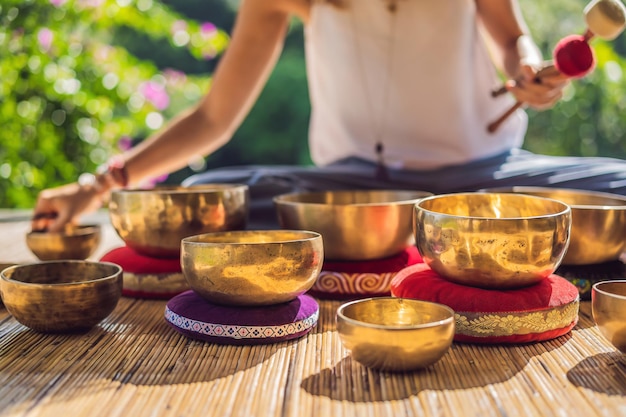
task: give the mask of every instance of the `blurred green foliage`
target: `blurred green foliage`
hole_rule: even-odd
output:
[[[31,207],[40,189],[75,181],[80,173],[92,171],[130,141],[139,142],[181,110],[195,103],[210,86],[211,74],[228,42],[228,35],[233,25],[239,0],[1,0],[0,8],[0,207]],[[582,79],[574,80],[566,91],[566,97],[551,110],[542,112],[528,111],[531,120],[525,147],[535,152],[558,155],[594,155],[626,157],[626,119],[623,115],[626,104],[626,35],[612,41],[592,40],[598,63],[595,71]],[[195,170],[235,164],[310,164],[307,146],[309,107],[304,60],[302,26],[294,20],[280,61],[252,112],[228,144],[197,166],[170,175],[169,182],[178,182]],[[549,60],[556,41],[569,34],[585,32],[583,10],[586,0],[519,0],[532,33]]]
[[[223,51],[228,41],[228,35],[211,25],[205,25],[182,16],[153,0],[3,0],[0,6],[0,142],[0,207],[31,207],[37,192],[43,188],[75,180],[81,172],[92,171],[115,153],[120,139],[143,137],[161,126],[165,120],[200,98],[211,81],[207,73],[193,78],[175,70],[159,70],[151,60],[140,60],[123,47],[113,45],[112,38],[117,28],[128,28],[155,39],[165,39],[172,48],[184,48],[198,60],[211,58]]]
[[[608,156],[622,158],[626,158],[626,76],[626,35],[622,34],[611,42],[593,38],[591,42],[596,58],[596,69],[583,78],[573,80],[565,92],[564,98],[552,110],[540,112],[529,110],[529,128],[524,147],[534,152],[555,155]],[[552,58],[552,49],[561,38],[574,33],[583,34],[586,28],[583,10],[588,1],[582,0],[558,0],[547,2],[536,0],[520,0],[521,7],[534,38],[542,49],[547,60]]]

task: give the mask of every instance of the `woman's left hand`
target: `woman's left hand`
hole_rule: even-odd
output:
[[[561,74],[549,75],[537,78],[538,69],[530,65],[522,65],[520,68],[520,76],[515,80],[510,80],[505,83],[507,90],[514,95],[517,100],[524,103],[527,106],[537,110],[545,110],[554,106],[563,97],[563,89],[569,84],[570,80],[567,76]]]

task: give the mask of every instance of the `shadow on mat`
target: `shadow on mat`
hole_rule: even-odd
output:
[[[2,389],[19,391],[20,384],[28,384],[30,393],[36,393],[52,385],[72,387],[72,396],[91,383],[101,382],[150,386],[207,382],[230,376],[254,367],[272,358],[274,354],[297,340],[273,344],[250,346],[219,345],[188,338],[174,330],[163,318],[164,301],[153,301],[143,300],[141,306],[152,306],[144,310],[145,317],[137,317],[138,311],[131,308],[116,310],[113,315],[87,332],[76,334],[46,334],[33,331],[9,318],[3,327],[4,333],[0,335],[0,380],[4,381]],[[82,379],[81,387],[72,386],[75,379]],[[62,394],[64,390],[60,387],[56,395]],[[0,397],[0,406],[4,400]]]
[[[567,373],[567,378],[573,385],[609,395],[620,396],[626,396],[626,355],[615,352],[594,355],[586,358],[580,362]]]
[[[568,334],[546,342],[515,345],[483,345],[455,343],[442,359],[427,368],[413,372],[400,373],[384,372],[370,369],[356,362],[349,355],[332,367],[304,379],[300,387],[312,395],[328,397],[333,400],[355,402],[367,402],[401,400],[416,395],[425,390],[448,390],[476,388],[506,381],[512,378],[524,368],[531,359],[563,346],[572,336]]]

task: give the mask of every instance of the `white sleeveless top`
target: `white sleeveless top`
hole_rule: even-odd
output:
[[[386,9],[385,0],[352,0],[346,9],[324,4],[314,4],[305,33],[307,71],[312,108],[310,121],[309,144],[312,159],[318,165],[325,165],[343,158],[354,156],[369,160],[376,161],[375,146],[379,138],[384,146],[384,158],[387,165],[394,168],[429,169],[489,157],[522,145],[528,118],[523,110],[518,110],[494,133],[487,132],[487,125],[505,112],[515,102],[509,94],[492,99],[490,91],[501,83],[476,25],[476,13],[474,0],[398,0],[395,16]]]

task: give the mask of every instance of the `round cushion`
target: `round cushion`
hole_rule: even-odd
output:
[[[421,263],[422,259],[416,247],[412,245],[398,254],[390,257],[376,260],[352,261],[324,261],[321,271],[315,283],[308,293],[322,299],[332,299],[341,300],[345,299],[366,298],[378,296],[389,296],[391,281],[397,272],[410,265]]]
[[[139,253],[128,247],[124,246],[110,250],[101,257],[101,261],[116,263],[123,268],[123,286],[122,295],[130,297],[153,299],[168,299],[189,289],[180,264],[180,259],[150,257]]]
[[[577,323],[579,307],[579,293],[577,288],[567,280],[557,275],[553,274],[534,285],[518,289],[506,290],[482,289],[453,283],[443,278],[425,264],[418,264],[406,268],[397,274],[391,284],[391,292],[393,296],[435,302],[447,305],[455,311],[456,329],[454,340],[460,342],[489,343],[523,343],[549,340],[568,333]]]
[[[319,305],[311,296],[302,295],[287,303],[258,307],[225,306],[212,303],[202,298],[193,291],[189,290],[174,297],[167,302],[165,313],[165,319],[174,329],[182,334],[191,338],[219,344],[246,345],[275,343],[300,337],[308,333],[317,323],[319,315]]]

